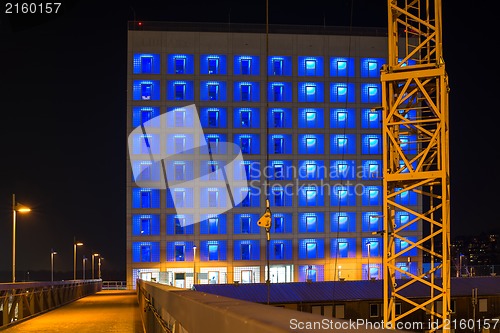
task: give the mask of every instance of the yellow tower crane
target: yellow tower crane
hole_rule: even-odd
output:
[[[450,330],[445,325],[449,319],[450,309],[450,205],[449,162],[448,81],[443,58],[441,0],[388,0],[388,63],[382,68],[381,75],[382,88],[383,136],[384,148],[383,152],[384,224],[383,236],[384,244],[384,322],[392,329],[407,316],[417,311],[423,311],[428,317],[430,325],[426,328],[429,332]],[[408,253],[412,250],[420,255],[425,263],[418,269],[410,272],[403,269]],[[405,289],[416,284],[428,295],[422,303],[406,297]],[[415,207],[405,203],[405,199],[412,196],[423,199]],[[407,228],[413,224],[421,237],[410,237]],[[411,217],[403,226],[397,218],[399,213]],[[403,311],[396,311],[396,303],[411,305],[402,307]],[[401,274],[410,278],[404,280],[395,279]],[[402,251],[401,242],[408,244]]]

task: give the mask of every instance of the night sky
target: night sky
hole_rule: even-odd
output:
[[[103,260],[103,279],[107,271],[125,270],[125,238],[126,102],[127,20],[150,20],[184,22],[265,23],[265,0],[244,2],[240,1],[101,1],[63,1],[58,15],[6,14],[4,6],[0,15],[0,96],[1,128],[0,135],[2,184],[0,188],[0,271],[10,272],[12,251],[12,193],[16,194],[17,201],[34,209],[29,215],[17,216],[17,280],[22,280],[27,271],[50,270],[50,252],[53,247],[58,253],[55,260],[55,271],[70,271],[55,278],[72,279],[74,237],[86,245],[78,248],[80,269],[82,254],[101,253]],[[494,11],[488,8],[485,2],[462,3],[443,1],[443,36],[444,58],[450,84],[450,155],[452,236],[475,234],[499,227],[498,218],[492,208],[498,206],[500,180],[495,160],[499,129],[499,111],[494,92],[493,74],[498,73],[495,57],[494,44],[498,39],[492,18]],[[294,2],[269,0],[269,24],[305,24],[310,25],[387,27],[386,0],[342,0]]]

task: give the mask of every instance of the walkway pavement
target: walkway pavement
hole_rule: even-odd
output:
[[[63,333],[67,332],[76,333],[104,333],[108,332],[123,333],[144,333],[137,300],[137,292],[130,290],[104,290],[94,295],[88,296],[56,309],[19,323],[3,330],[0,329],[0,333],[39,333],[52,332]]]

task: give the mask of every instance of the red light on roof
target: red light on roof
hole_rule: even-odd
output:
[[[138,25],[141,26],[142,26],[142,22],[138,22]]]

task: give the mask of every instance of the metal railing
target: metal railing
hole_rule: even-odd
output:
[[[127,289],[127,285],[126,281],[103,281],[102,284],[102,290],[123,290]]]
[[[102,280],[71,280],[69,281],[47,282],[0,283],[0,328],[20,322],[41,313],[48,311],[89,295],[94,294],[102,289]]]

